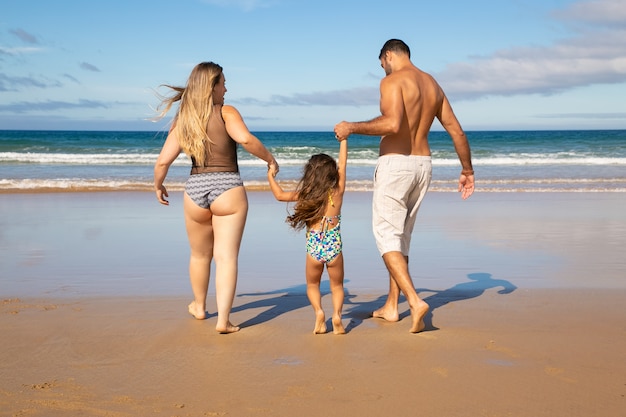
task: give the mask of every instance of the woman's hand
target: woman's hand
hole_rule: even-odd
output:
[[[160,187],[156,189],[156,195],[157,199],[161,204],[165,205],[169,205],[169,201],[165,199],[165,197],[169,197],[166,189],[165,186],[161,185]]]

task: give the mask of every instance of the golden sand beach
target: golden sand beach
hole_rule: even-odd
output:
[[[343,216],[346,266],[346,302],[343,314],[347,335],[312,335],[313,315],[303,290],[304,240],[284,224],[285,207],[265,192],[250,192],[250,213],[240,260],[240,281],[231,320],[243,329],[233,335],[216,334],[214,297],[209,297],[209,320],[195,320],[186,312],[190,294],[186,273],[187,251],[181,209],[174,194],[172,207],[159,207],[151,193],[103,193],[5,194],[0,197],[0,416],[347,416],[623,416],[626,405],[626,259],[622,254],[626,243],[626,195],[618,193],[478,193],[463,203],[455,193],[430,193],[420,213],[411,252],[411,269],[416,286],[431,308],[423,333],[410,334],[406,302],[401,303],[402,319],[394,324],[369,316],[383,302],[387,283],[384,266],[375,250],[369,224],[370,193],[347,193]],[[327,281],[323,302],[330,309]]]

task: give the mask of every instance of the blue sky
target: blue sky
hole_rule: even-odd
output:
[[[167,121],[148,122],[158,102],[154,91],[163,83],[183,86],[192,67],[200,61],[215,61],[224,67],[228,91],[225,100],[239,109],[251,130],[330,130],[340,120],[367,120],[378,115],[378,85],[384,74],[377,58],[382,44],[389,38],[402,38],[411,48],[413,63],[438,78],[466,130],[590,129],[626,129],[626,2],[622,0],[453,0],[442,2],[407,0],[368,1],[364,0],[106,0],[0,0],[0,129],[135,130],[163,130]]]

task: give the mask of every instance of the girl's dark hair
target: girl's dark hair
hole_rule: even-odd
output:
[[[298,199],[294,207],[294,213],[288,216],[286,220],[294,229],[299,230],[314,224],[320,220],[324,215],[329,198],[329,192],[331,193],[337,188],[339,179],[338,167],[335,159],[324,153],[311,156],[311,157],[303,169],[303,175],[296,188]]]

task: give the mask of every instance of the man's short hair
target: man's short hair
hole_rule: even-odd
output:
[[[397,39],[389,39],[383,46],[381,50],[379,55],[379,59],[383,59],[382,58],[388,50],[389,51],[397,53],[401,53],[406,54],[410,59],[410,50],[407,44],[401,40]]]

